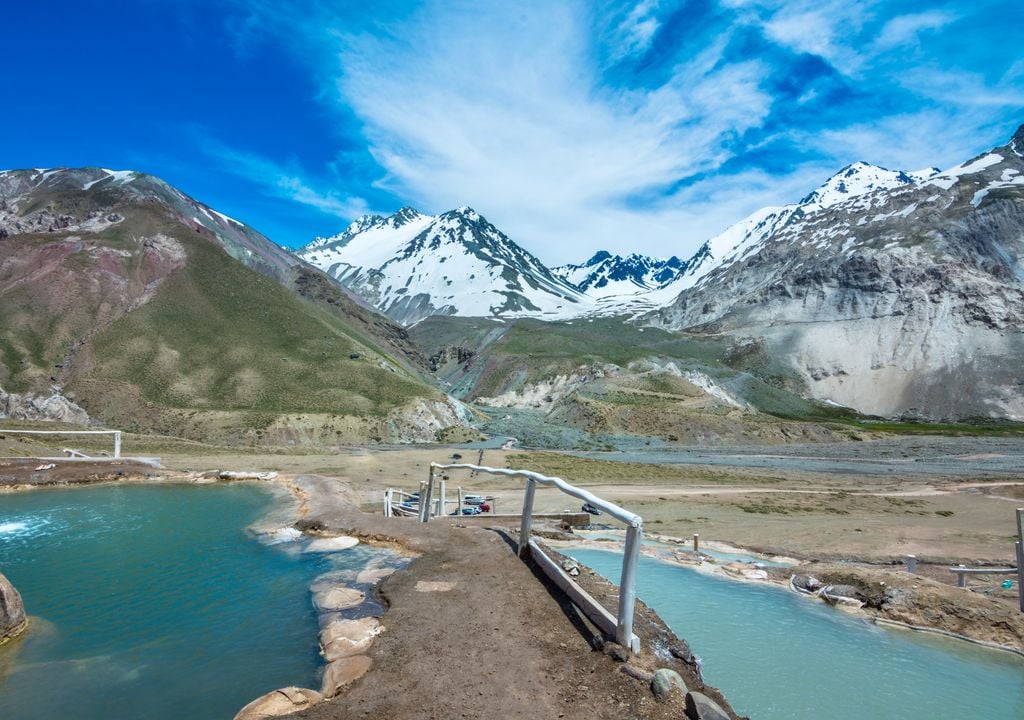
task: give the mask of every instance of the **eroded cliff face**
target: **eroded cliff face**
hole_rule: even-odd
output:
[[[1024,421],[1024,184],[1024,132],[1020,131],[1011,143],[928,180],[867,195],[815,212],[797,212],[781,229],[731,265],[720,268],[647,321],[664,327],[763,338],[770,352],[785,357],[810,396],[878,415],[946,419],[992,416]]]

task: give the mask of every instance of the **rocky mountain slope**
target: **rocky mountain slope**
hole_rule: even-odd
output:
[[[697,330],[733,338],[740,353],[745,346],[784,359],[798,380],[795,390],[871,414],[952,420],[980,416],[1024,420],[1024,376],[1020,360],[1024,337],[1024,127],[1007,144],[944,172],[877,178],[873,187],[851,183],[840,173],[824,191],[813,193],[800,205],[764,211],[727,242],[709,241],[706,264],[685,274],[689,285],[672,304],[645,317],[645,321],[664,328]]]
[[[581,315],[615,315],[652,309],[672,300],[679,293],[673,286],[687,269],[687,262],[675,256],[665,259],[651,257],[634,253],[626,256],[614,255],[606,251],[600,251],[582,264],[569,264],[552,268],[552,272],[582,291],[593,300],[593,307],[581,308]]]
[[[530,446],[623,449],[663,444],[776,443],[843,439],[856,430],[838,429],[823,424],[841,417],[836,410],[805,399],[770,382],[785,369],[767,357],[754,369],[745,355],[740,358],[748,369],[733,368],[732,342],[730,338],[703,337],[634,326],[617,318],[595,318],[584,321],[542,321],[526,318],[508,320],[450,317],[430,317],[409,330],[424,349],[435,375],[452,395],[473,403],[488,417],[487,431],[513,436]]]
[[[31,418],[45,416],[47,407],[58,408],[64,419],[83,413],[117,427],[231,442],[271,441],[275,442],[431,439],[439,429],[460,424],[454,406],[419,378],[420,357],[404,331],[357,302],[332,280],[246,226],[209,208],[154,177],[128,171],[59,168],[0,172],[0,389],[6,414]]]
[[[577,315],[588,300],[579,290],[557,276],[471,208],[465,207],[435,216],[424,215],[408,207],[389,217],[365,216],[355,221],[341,235],[316,239],[299,252],[300,257],[323,270],[396,321],[409,325],[432,315],[494,316],[509,317],[530,316],[556,318]]]

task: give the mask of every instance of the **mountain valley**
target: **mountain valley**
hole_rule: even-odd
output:
[[[412,327],[428,355],[446,354],[441,367],[460,357],[468,370],[440,376],[471,397],[496,397],[525,382],[557,383],[589,370],[563,357],[555,369],[538,360],[536,353],[520,352],[515,373],[497,382],[494,367],[478,367],[499,327],[461,339],[466,343],[440,349],[429,330],[415,330],[420,322],[436,328],[429,316],[488,317],[510,324],[513,337],[529,320],[549,323],[545,345],[575,323],[616,317],[605,336],[591,335],[588,356],[604,358],[621,322],[684,334],[694,342],[727,347],[734,367],[781,391],[845,413],[916,420],[1024,419],[1024,392],[1018,358],[1024,343],[1021,322],[1024,293],[1024,164],[1024,132],[1018,131],[1010,143],[949,170],[893,171],[860,162],[847,166],[796,204],[761,209],[706,242],[688,259],[614,255],[602,250],[585,263],[548,269],[472,210],[462,209],[433,218],[407,208],[392,217],[361,217],[339,236],[314,241],[299,253],[399,322]],[[654,352],[640,360],[663,362]]]

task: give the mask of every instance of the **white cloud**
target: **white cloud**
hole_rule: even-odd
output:
[[[388,171],[380,186],[433,210],[471,204],[549,263],[576,260],[600,247],[693,250],[719,223],[703,220],[699,207],[684,211],[639,205],[636,198],[654,195],[683,177],[714,168],[729,156],[724,141],[762,123],[772,101],[759,87],[770,70],[758,61],[721,64],[722,41],[675,68],[667,82],[654,90],[612,91],[602,88],[593,74],[581,18],[563,6],[521,16],[518,10],[483,15],[434,11],[428,24],[420,16],[383,39],[374,37],[347,38],[342,55],[343,74],[338,84],[342,99],[363,120],[375,159]]]
[[[222,169],[262,187],[266,194],[290,200],[316,209],[324,213],[346,220],[369,212],[366,201],[358,197],[343,195],[331,190],[318,190],[305,178],[300,170],[282,166],[264,157],[232,148],[202,133],[196,133],[199,145],[205,153],[216,160]]]
[[[937,30],[956,20],[958,16],[937,10],[894,17],[886,23],[879,34],[876,44],[879,49],[885,49],[917,42],[920,34],[927,30]]]
[[[282,37],[324,85],[323,99],[339,108],[339,135],[364,140],[381,173],[370,181],[363,174],[347,182],[356,195],[326,191],[294,168],[247,156],[237,162],[239,174],[263,178],[268,190],[347,219],[366,210],[367,184],[432,213],[469,203],[548,264],[579,260],[599,249],[687,255],[700,243],[759,207],[796,201],[844,165],[859,159],[902,170],[955,164],[979,149],[978,142],[1004,135],[1006,119],[1024,104],[1021,88],[1024,61],[1004,63],[1002,78],[990,79],[999,63],[959,61],[949,50],[980,36],[952,37],[953,14],[930,11],[887,17],[899,9],[876,0],[721,0],[712,15],[728,14],[727,29],[687,28],[678,48],[662,47],[640,79],[616,64],[645,55],[673,9],[666,0],[636,0],[621,6],[578,2],[477,3],[431,0],[411,11],[408,4],[381,5],[400,18],[336,9],[317,0],[301,10],[250,0],[245,11],[261,13],[261,32],[279,43]],[[821,56],[845,77],[834,85],[812,83],[786,107],[765,91],[789,69],[781,49]],[[811,106],[842,85],[832,127],[822,131],[817,117],[803,126],[795,108]],[[753,27],[768,45],[740,59],[730,54],[749,41]],[[755,143],[772,153],[773,174],[758,170]],[[751,159],[747,168],[726,163],[738,154]],[[956,24],[955,33],[981,16],[976,12]]]
[[[861,160],[895,169],[915,170],[931,166],[950,167],[968,159],[964,148],[977,147],[979,138],[996,138],[996,144],[1009,141],[1008,129],[982,107],[957,111],[931,108],[912,113],[870,120],[840,128],[796,137],[805,146],[835,157],[846,157],[846,162]]]

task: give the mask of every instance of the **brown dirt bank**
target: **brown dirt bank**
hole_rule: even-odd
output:
[[[532,567],[514,556],[514,537],[500,527],[464,527],[454,518],[421,525],[410,519],[388,519],[355,511],[347,500],[350,492],[343,483],[316,476],[298,476],[293,482],[307,515],[298,525],[308,531],[328,531],[399,543],[418,553],[420,557],[381,584],[378,592],[388,608],[382,621],[386,629],[371,648],[372,669],[337,698],[300,712],[292,717],[325,719],[359,717],[400,718],[480,718],[498,714],[503,718],[651,718],[656,720],[683,717],[683,694],[674,691],[667,702],[656,702],[646,682],[626,674],[610,654],[617,646],[605,645],[606,652],[597,651],[596,632],[561,593],[539,580]],[[692,690],[703,690],[718,700],[722,699],[712,688],[705,689],[691,666],[668,651],[670,647],[685,656],[686,648],[649,609],[640,606],[636,627],[643,646],[642,654],[626,663],[638,676],[662,667],[677,670]],[[585,572],[584,584],[610,604],[616,588]]]
[[[42,461],[38,459],[0,459],[0,491],[23,489],[38,487],[83,484],[111,481],[142,480],[163,477],[161,473],[149,465],[128,460],[86,461]],[[52,462],[56,467],[44,470],[36,470],[41,465],[48,465]]]
[[[812,575],[825,583],[857,587],[856,597],[865,603],[864,610],[874,617],[920,627],[926,627],[1024,651],[1024,618],[1016,604],[997,600],[918,575],[871,567],[830,563],[803,565],[799,572]]]

